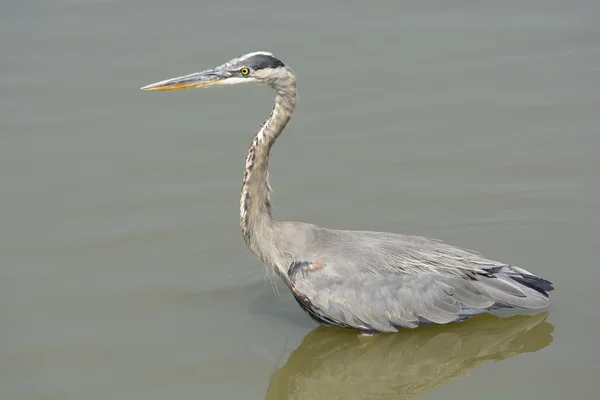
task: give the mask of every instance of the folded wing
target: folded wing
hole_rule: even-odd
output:
[[[370,331],[393,332],[400,328],[411,328],[426,324],[444,324],[462,320],[470,316],[482,313],[491,309],[516,307],[536,309],[548,305],[547,291],[552,290],[551,283],[518,268],[508,266],[491,268],[477,273],[461,275],[422,271],[417,273],[393,272],[388,268],[382,273],[366,272],[358,274],[348,274],[351,268],[338,262],[305,261],[292,264],[288,270],[293,293],[300,304],[317,322]]]

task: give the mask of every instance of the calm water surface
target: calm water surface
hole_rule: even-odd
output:
[[[597,398],[600,316],[598,305],[600,202],[600,5],[595,1],[403,2],[242,1],[26,0],[0,6],[0,332],[0,396],[4,399],[279,399],[346,398],[350,399]],[[138,90],[154,81],[215,66],[235,56],[254,50],[271,50],[298,73],[299,97],[297,113],[274,149],[271,165],[276,218],[311,222],[334,228],[381,230],[431,236],[531,270],[552,280],[557,287],[549,313],[509,318],[481,317],[458,325],[405,331],[365,341],[346,331],[318,328],[304,315],[283,287],[277,297],[260,263],[245,248],[238,229],[238,197],[245,152],[254,132],[270,110],[273,95],[266,88],[251,86],[156,94]]]

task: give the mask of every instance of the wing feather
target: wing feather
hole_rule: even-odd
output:
[[[394,274],[366,276],[344,274],[348,267],[328,263],[318,269],[310,269],[311,263],[305,263],[303,270],[296,268],[290,278],[295,291],[308,299],[311,312],[323,319],[331,320],[337,325],[382,332],[393,332],[400,328],[412,328],[424,324],[444,324],[459,321],[469,316],[485,312],[492,308],[505,307],[514,307],[541,308],[549,303],[542,294],[502,275],[495,277],[481,276],[477,281],[459,276],[429,273],[411,274]]]
[[[363,330],[394,331],[402,327],[415,327],[422,324],[443,324],[462,320],[469,316],[504,307],[541,308],[549,305],[548,294],[553,288],[551,283],[522,269],[484,258],[477,253],[427,238],[379,232],[329,230],[305,224],[284,224],[280,228],[284,233],[281,237],[293,235],[295,246],[289,253],[292,265],[287,270],[286,280],[298,298],[306,299],[301,304],[313,318],[320,322]],[[286,271],[284,263],[280,270]]]

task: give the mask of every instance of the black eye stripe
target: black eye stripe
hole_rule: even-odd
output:
[[[257,54],[245,60],[245,64],[250,68],[254,70],[258,70],[268,68],[276,68],[285,66],[281,61],[271,56],[262,54]]]
[[[231,72],[242,76],[247,77],[255,71],[259,71],[263,69],[284,67],[284,64],[276,58],[262,54],[258,54],[234,63],[229,67],[232,68]]]

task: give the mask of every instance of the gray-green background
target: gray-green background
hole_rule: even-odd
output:
[[[391,399],[422,395],[428,399],[533,399],[596,398],[598,387],[599,270],[600,182],[600,5],[594,1],[355,1],[25,0],[2,3],[0,12],[0,394],[3,399],[306,399],[318,398]],[[271,109],[272,93],[258,86],[161,93],[142,92],[138,88],[152,82],[214,66],[243,53],[258,50],[272,51],[298,73],[299,100],[295,116],[274,148],[271,171],[276,216],[338,228],[380,230],[432,236],[544,275],[557,285],[547,322],[525,317],[507,321],[484,318],[456,326],[403,332],[366,342],[340,330],[318,330],[283,288],[275,295],[262,266],[245,247],[238,229],[238,198],[245,152],[255,131]]]

